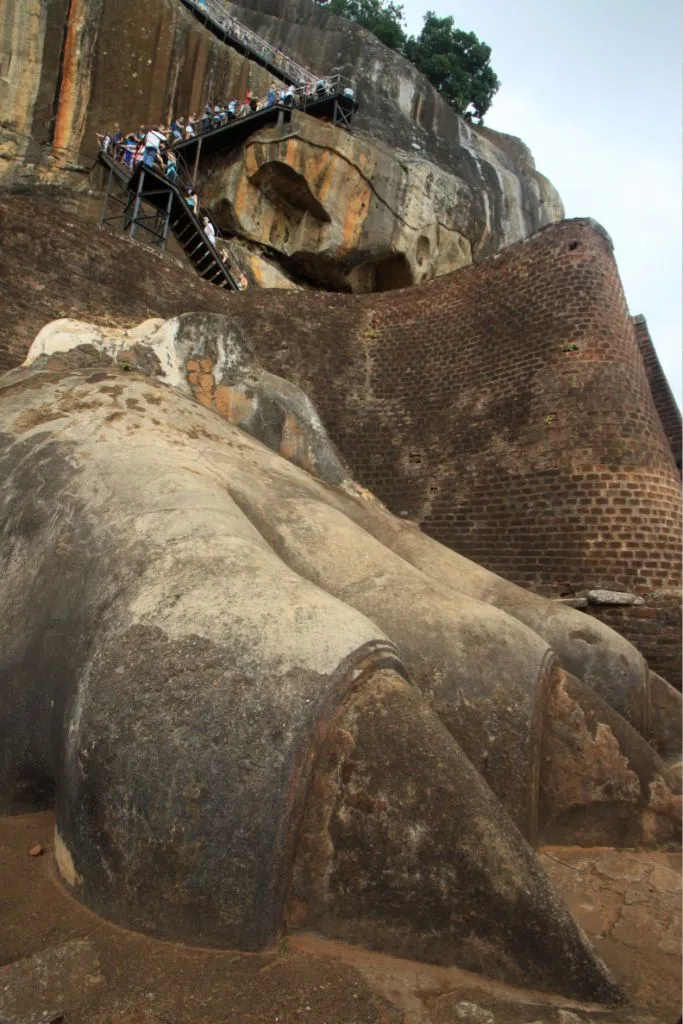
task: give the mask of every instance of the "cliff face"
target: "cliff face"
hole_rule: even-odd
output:
[[[322,11],[312,0],[247,0],[228,5],[236,17],[313,71],[328,75],[334,68],[353,81],[360,107],[353,128],[385,142],[391,149],[412,152],[453,174],[468,186],[485,192],[493,223],[507,226],[515,241],[564,216],[562,204],[553,186],[536,169],[530,152],[519,140],[487,130],[472,129],[450,108],[416,67],[380,43],[374,36],[356,24]],[[495,251],[499,243],[494,230],[485,255]]]
[[[271,129],[250,137],[236,154],[219,155],[204,174],[202,185],[203,197],[224,233],[234,233],[273,253],[293,275],[334,288],[360,292],[385,290],[417,283],[470,263],[496,232],[499,246],[505,240],[491,223],[483,193],[421,158],[399,156],[383,144],[356,137],[297,112],[283,133]]]
[[[356,86],[360,107],[353,135],[303,116],[296,116],[286,143],[269,135],[251,138],[241,149],[200,168],[202,188],[221,228],[250,244],[244,259],[251,265],[251,284],[290,287],[296,282],[360,291],[383,290],[417,283],[489,255],[563,216],[560,200],[552,186],[535,169],[529,151],[517,140],[467,126],[414,68],[357,26],[325,14],[307,0],[277,5],[257,2],[234,13],[300,61],[323,72],[341,64]],[[273,76],[214,37],[176,0],[150,0],[142,8],[131,0],[0,0],[0,119],[5,137],[0,149],[0,181],[88,185],[84,173],[96,152],[95,132],[116,122],[127,129],[199,110],[207,100],[241,96],[248,87],[263,95]]]
[[[168,121],[172,114],[187,114],[200,109],[208,99],[243,94],[247,87],[262,93],[273,76],[224,45],[202,27],[176,0],[155,0],[141,5],[131,0],[34,0],[19,4],[12,0],[0,0],[0,120],[4,138],[0,151],[0,179],[6,183],[19,179],[61,182],[69,178],[68,172],[89,163],[96,150],[95,132],[119,122],[124,129]]]

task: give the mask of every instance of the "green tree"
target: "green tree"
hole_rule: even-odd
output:
[[[404,54],[430,81],[447,102],[461,115],[471,103],[480,119],[487,111],[501,83],[489,63],[491,54],[490,47],[479,40],[475,34],[454,28],[454,19],[450,17],[438,18],[434,12],[428,11],[424,18],[424,24],[419,36],[407,39],[404,48]]]
[[[403,5],[392,0],[317,0],[326,11],[345,17],[356,22],[374,34],[379,40],[392,49],[402,52],[406,41],[406,37],[403,27],[404,20]]]

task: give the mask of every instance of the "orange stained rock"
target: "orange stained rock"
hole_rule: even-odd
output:
[[[199,376],[198,385],[199,389],[206,392],[212,392],[214,387],[214,381],[213,376],[209,373],[203,373]]]
[[[206,373],[211,371],[213,367],[212,361],[208,358],[203,358],[200,362],[200,366],[202,370]]]
[[[280,447],[280,452],[282,456],[290,460],[296,456],[300,459],[306,457],[306,435],[301,429],[300,425],[296,417],[293,413],[287,412],[283,426]]]
[[[355,247],[357,238],[363,227],[364,219],[363,211],[369,209],[371,197],[371,190],[369,185],[365,184],[360,188],[349,199],[346,207],[343,228],[342,242],[340,248],[340,252],[347,252]]]
[[[226,385],[220,385],[217,389],[215,395],[215,409],[223,418],[236,425],[246,422],[254,411],[255,403],[253,399],[248,397],[243,391],[234,389]]]
[[[192,371],[198,371],[200,368],[198,361],[192,359],[187,361],[186,365],[186,369],[189,373]]]
[[[69,6],[62,65],[62,78],[58,100],[54,134],[54,146],[58,148],[68,147],[72,137],[80,103],[83,84],[88,81],[88,76],[80,66],[83,57],[81,44],[86,18],[86,0],[72,0]]]

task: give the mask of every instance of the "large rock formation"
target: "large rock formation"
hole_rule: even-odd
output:
[[[340,290],[381,291],[416,284],[472,262],[494,244],[496,248],[527,234],[521,211],[510,210],[505,222],[492,222],[485,189],[471,185],[413,153],[400,153],[383,144],[350,134],[296,111],[289,126],[255,134],[236,152],[216,155],[202,171],[202,195],[222,231],[251,241],[278,258],[296,276]]]
[[[530,152],[518,139],[487,130],[470,129],[415,67],[354,22],[325,13],[313,0],[247,0],[227,5],[237,18],[294,58],[322,75],[334,68],[354,82],[360,107],[353,125],[396,150],[416,153],[461,179],[467,185],[485,190],[493,224],[501,225],[511,217],[525,224],[524,235],[562,216],[560,200],[550,183],[536,170]],[[496,251],[493,239],[488,252]]]
[[[289,22],[274,21],[267,30],[279,47],[291,46],[305,65],[318,35],[327,41],[314,62],[325,71],[339,62],[340,52],[355,66],[362,110],[358,138],[302,115],[296,118],[289,145],[266,136],[252,140],[238,152],[229,151],[213,166],[200,165],[200,182],[222,228],[251,245],[243,254],[252,284],[287,288],[301,278],[326,287],[359,291],[382,290],[417,283],[490,254],[563,216],[556,190],[534,168],[529,152],[516,140],[469,128],[439,97],[422,75],[362,30],[321,14],[312,4],[300,10],[318,26],[291,36]],[[26,6],[0,0],[0,59],[7,71],[0,80],[0,119],[5,127],[0,179],[88,187],[86,172],[96,152],[96,132],[117,122],[128,129],[170,120],[171,116],[201,109],[206,100],[242,96],[247,87],[263,96],[273,75],[214,37],[176,0],[152,0],[143,7],[107,0],[33,0]],[[421,94],[420,102],[380,92],[399,82]],[[395,132],[382,110],[395,102]],[[427,106],[436,120],[429,128],[424,119]],[[369,66],[375,68],[372,83],[366,78]]]
[[[67,184],[77,188],[88,184],[78,173],[88,169],[97,150],[96,134],[116,122],[131,130],[142,124],[167,123],[172,114],[187,114],[200,109],[209,99],[233,94],[242,95],[249,86],[258,94],[266,91],[272,75],[224,45],[202,27],[177,0],[154,0],[141,6],[131,0],[32,0],[22,4],[0,0],[0,122],[3,128],[0,180]]]

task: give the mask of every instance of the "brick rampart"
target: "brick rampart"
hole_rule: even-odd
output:
[[[675,466],[654,402],[608,238],[593,221],[573,220],[553,226],[485,261],[417,288],[360,297],[315,294],[243,296],[234,306],[234,318],[246,326],[266,367],[296,379],[309,392],[356,478],[395,510],[421,523],[430,535],[518,583],[559,593],[595,586],[640,593],[679,586],[680,498]]]
[[[680,472],[682,449],[682,421],[681,414],[656,352],[645,317],[639,314],[633,318],[637,343],[643,359],[654,402],[676,463]]]

